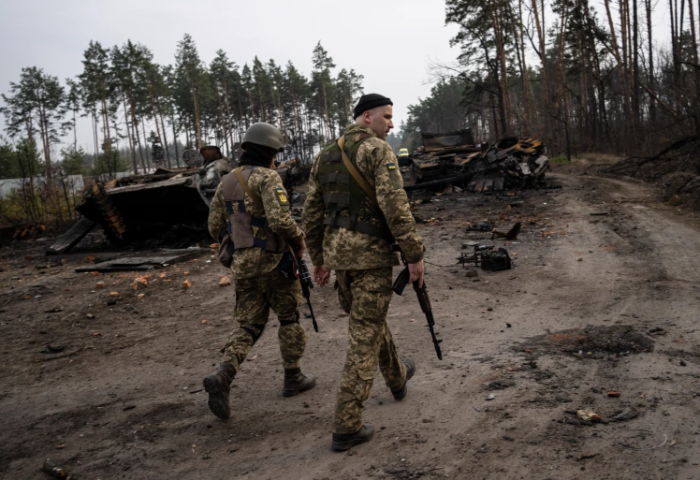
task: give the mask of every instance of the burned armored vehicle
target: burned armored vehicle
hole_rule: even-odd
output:
[[[237,166],[237,162],[224,157],[217,146],[207,146],[198,151],[191,149],[183,152],[183,159],[186,167],[172,169],[158,168],[151,174],[128,176],[93,185],[83,192],[83,201],[75,208],[81,215],[81,219],[48,250],[49,254],[66,253],[93,229],[99,226],[113,246],[118,247],[151,241],[166,236],[208,238],[207,223],[210,206],[221,179]],[[301,165],[296,161],[289,161],[277,169],[290,193],[293,186],[303,183],[308,177],[308,166]],[[187,243],[188,239],[183,237],[183,242]]]
[[[469,190],[478,192],[522,188],[534,188],[541,184],[549,164],[544,145],[537,139],[527,138],[507,137],[494,144],[476,145],[469,129],[445,134],[423,134],[424,154],[414,157],[411,166],[411,175],[415,184],[405,187],[409,190],[441,186],[449,183],[459,185]]]
[[[442,134],[436,133],[422,133],[423,148],[421,154],[413,157],[411,165],[411,174],[415,183],[427,182],[453,176],[454,170],[453,165],[458,155],[467,155],[481,151],[480,146],[476,145],[470,129],[466,129]]]
[[[96,226],[101,227],[109,241],[115,246],[125,246],[135,241],[153,237],[166,232],[176,225],[182,225],[205,231],[210,204],[222,177],[235,167],[235,162],[223,157],[218,147],[205,147],[198,151],[187,151],[182,154],[187,167],[171,169],[158,168],[151,174],[128,176],[92,185],[83,194],[83,201],[75,208],[83,217],[49,249],[49,253],[66,253]]]

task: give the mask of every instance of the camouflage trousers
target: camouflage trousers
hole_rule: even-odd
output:
[[[234,314],[239,326],[230,333],[227,344],[224,348],[224,361],[230,362],[237,372],[255,343],[261,336],[267,324],[271,308],[277,315],[280,325],[278,336],[284,369],[299,368],[307,339],[305,331],[299,323],[299,308],[302,297],[301,286],[299,280],[286,278],[277,267],[272,271],[256,277],[235,280],[236,301]]]
[[[398,390],[404,385],[406,376],[405,366],[399,359],[386,319],[388,309],[392,296],[392,267],[369,270],[354,270],[336,271],[337,284],[340,303],[344,310],[350,314],[349,325],[349,339],[345,365],[337,392],[335,410],[333,432],[341,434],[355,433],[361,428],[363,404],[369,396],[376,373],[379,368],[389,389],[393,391]]]

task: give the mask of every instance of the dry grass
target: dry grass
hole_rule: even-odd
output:
[[[580,154],[573,156],[571,162],[549,162],[553,171],[566,174],[577,174],[590,171],[592,173],[598,169],[612,165],[624,159],[624,157],[604,153],[591,152]]]

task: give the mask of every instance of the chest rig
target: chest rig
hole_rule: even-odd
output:
[[[333,142],[326,146],[321,153],[318,171],[318,177],[325,207],[324,225],[335,227],[341,227],[387,240],[391,242],[393,238],[382,213],[376,203],[376,198],[371,198],[368,192],[371,188],[364,179],[357,169],[356,158],[360,146],[370,135],[363,133],[346,136]],[[374,219],[378,225],[370,221]]]

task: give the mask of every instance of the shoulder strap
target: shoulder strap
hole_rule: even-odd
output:
[[[263,205],[262,199],[257,195],[252,192],[246,180],[243,175],[240,167],[233,170],[238,179],[242,187],[247,195],[250,196],[253,201],[260,206],[264,206]]]
[[[378,203],[375,190],[371,187],[359,171],[357,170],[348,157],[344,149],[345,141],[345,137],[341,136],[337,142],[340,148],[343,162],[348,171],[359,185],[376,205]]]

